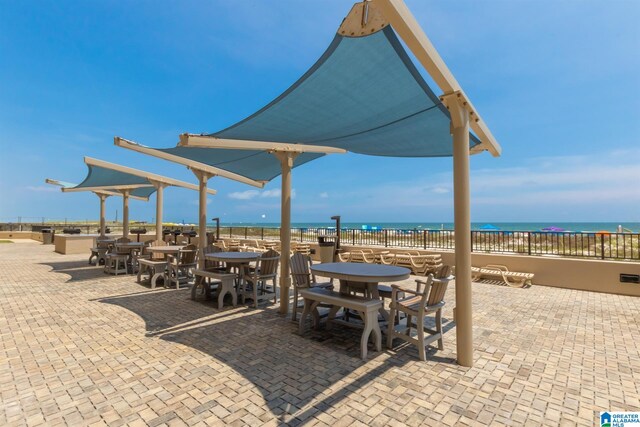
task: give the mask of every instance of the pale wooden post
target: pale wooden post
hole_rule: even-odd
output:
[[[469,111],[465,108],[466,104],[458,93],[445,95],[444,101],[449,109],[451,117],[451,129],[453,136],[454,201],[455,255],[456,279],[456,320],[457,360],[460,365],[468,367],[473,367],[473,330],[472,307],[471,254],[470,199],[469,167],[470,163],[469,134]]]
[[[198,237],[199,241],[198,256],[198,269],[204,269],[205,267],[204,250],[207,244],[206,232],[207,206],[207,185],[208,179],[214,175],[202,171],[193,169],[193,172],[199,181],[199,220]]]
[[[156,241],[163,241],[163,232],[162,228],[163,220],[163,192],[165,185],[161,183],[154,182],[156,189]]]
[[[129,194],[130,194],[129,190],[122,190],[123,202],[123,237],[128,238],[129,232]]]
[[[98,194],[98,195],[100,199],[100,237],[103,238],[105,237],[106,231],[105,210],[106,212],[106,200],[108,196],[104,194]]]
[[[280,313],[285,315],[288,314],[289,304],[289,291],[291,283],[290,276],[290,249],[291,235],[290,231],[291,225],[291,171],[293,167],[294,160],[298,153],[291,152],[275,152],[276,157],[280,160],[282,181],[281,186],[281,225],[280,232],[281,250],[280,273]]]

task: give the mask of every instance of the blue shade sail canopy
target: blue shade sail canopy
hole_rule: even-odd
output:
[[[276,99],[251,116],[225,129],[207,135],[225,139],[247,140],[328,146],[368,155],[399,157],[435,157],[452,156],[453,152],[449,113],[424,80],[402,46],[390,25],[383,29],[364,37],[348,37],[337,34],[325,53],[300,79]],[[161,151],[230,171],[255,180],[268,181],[280,174],[280,163],[274,156],[264,151],[218,149],[178,146]],[[305,153],[296,157],[295,166],[299,166],[324,154]],[[470,134],[470,149],[481,142]]]
[[[397,157],[435,157],[453,155],[449,113],[424,80],[400,43],[392,28],[388,26],[382,30],[365,37],[347,37],[337,34],[327,50],[310,70],[280,96],[261,110],[237,124],[209,135],[221,138],[308,144],[336,147],[360,154]],[[471,147],[480,141],[471,134]]]
[[[139,185],[144,186],[130,189],[130,195],[138,197],[147,198],[157,190],[148,179],[134,175],[94,165],[87,165],[89,170],[85,179],[79,184],[71,188],[76,189],[98,187],[105,187],[105,190],[109,190],[106,187],[115,187],[127,185]]]
[[[218,149],[191,147],[177,147],[160,149],[160,151],[202,163],[222,169],[250,178],[257,181],[269,181],[278,176],[281,171],[280,163],[275,156],[265,151]],[[310,153],[302,153],[296,157],[294,165],[296,167],[322,156],[324,154]]]

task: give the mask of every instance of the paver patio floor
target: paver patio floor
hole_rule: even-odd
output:
[[[0,425],[262,425],[423,425],[594,425],[600,410],[640,411],[640,298],[534,286],[524,290],[484,283],[474,283],[475,367],[466,369],[455,364],[455,327],[451,319],[455,292],[450,288],[444,314],[446,329],[444,351],[430,351],[426,362],[417,361],[417,350],[407,347],[370,353],[370,360],[361,362],[356,332],[337,327],[332,331],[315,331],[299,337],[296,325],[280,316],[273,305],[257,309],[242,306],[218,311],[214,303],[190,301],[188,290],[152,290],[136,283],[133,276],[106,276],[100,268],[88,266],[84,255],[58,255],[48,246],[33,244],[0,244]]]

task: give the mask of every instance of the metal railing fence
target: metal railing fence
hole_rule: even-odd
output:
[[[640,261],[640,233],[513,231],[497,231],[475,230],[471,232],[472,252],[483,253],[519,254],[537,256],[555,256],[600,259]],[[340,229],[340,240],[342,244],[354,245],[441,250],[453,250],[455,246],[455,230],[399,229]],[[82,233],[91,234],[98,232],[98,225],[94,223],[37,223],[0,223],[0,231],[39,231],[44,227],[53,229],[58,233],[69,228],[79,228]],[[268,227],[220,227],[220,238],[275,240],[279,239],[280,229]],[[319,236],[336,237],[336,230],[331,228],[292,228],[291,233],[292,240],[297,242],[316,243]],[[113,234],[122,233],[122,224],[109,222],[107,225]],[[155,233],[155,226],[151,224],[144,224],[148,234]],[[192,226],[184,226],[183,231],[193,230]],[[215,232],[215,227],[208,227],[208,232]],[[130,228],[137,228],[139,224],[132,224]],[[182,227],[166,227],[173,230]]]

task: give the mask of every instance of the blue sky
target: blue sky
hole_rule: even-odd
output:
[[[175,146],[180,132],[214,132],[245,117],[275,98],[312,65],[328,45],[352,2],[344,1],[303,2],[293,0],[265,1],[58,1],[22,2],[0,0],[0,144],[3,152],[0,173],[0,222],[22,218],[95,219],[98,212],[97,198],[90,194],[64,194],[42,182],[48,177],[79,183],[86,176],[85,155],[193,182],[195,178],[183,167],[112,146],[115,134],[153,146]],[[472,157],[472,220],[480,222],[521,221],[640,221],[640,54],[640,1],[439,1],[405,0],[505,151],[500,159],[484,154]],[[451,159],[392,159],[351,155],[329,156],[297,168],[293,175],[294,199],[292,209],[293,221],[321,221],[340,213],[347,222],[402,221],[447,222],[453,219]],[[262,191],[218,177],[209,183],[220,192],[209,200],[210,217],[220,216],[227,222],[279,221],[279,178]],[[196,221],[197,193],[171,187],[165,194],[165,220]],[[155,207],[153,201],[131,203],[131,218],[151,221]],[[120,198],[109,198],[107,205],[109,219],[120,209]]]

